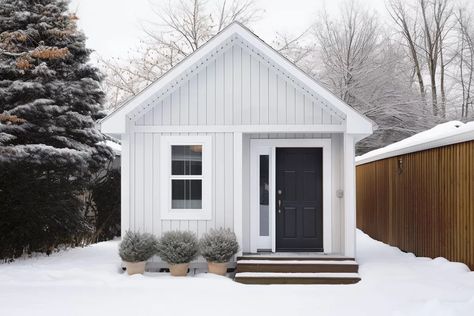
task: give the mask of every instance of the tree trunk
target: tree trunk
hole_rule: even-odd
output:
[[[440,108],[441,112],[441,116],[442,118],[446,118],[446,100],[445,79],[445,68],[443,52],[442,40],[440,36],[440,82],[441,102],[441,106]]]

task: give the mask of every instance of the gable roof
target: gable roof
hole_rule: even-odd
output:
[[[126,133],[127,120],[131,121],[141,116],[152,106],[157,94],[162,96],[168,94],[186,78],[196,73],[200,68],[220,52],[233,45],[235,41],[241,41],[247,48],[274,65],[296,84],[302,87],[312,95],[316,94],[318,98],[324,99],[329,105],[328,110],[346,121],[346,133],[370,135],[373,129],[373,122],[348,105],[325,88],[313,78],[308,75],[294,64],[258,37],[247,28],[238,22],[233,22],[197,50],[183,60],[146,88],[125,102],[121,106],[111,113],[100,122],[102,132],[110,134],[121,134]]]

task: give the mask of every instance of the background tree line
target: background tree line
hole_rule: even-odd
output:
[[[316,15],[312,24],[301,34],[276,34],[272,46],[298,65],[303,70],[321,82],[344,101],[366,115],[378,124],[378,129],[373,136],[358,144],[358,152],[362,153],[402,139],[446,120],[457,119],[465,121],[474,118],[472,97],[473,87],[474,38],[473,7],[468,1],[444,0],[386,0],[384,12],[377,12],[364,6],[364,1],[348,0],[343,2],[338,11],[331,15],[324,10]],[[155,5],[156,21],[144,23],[144,39],[141,45],[125,59],[113,58],[100,60],[102,70],[107,75],[104,84],[108,97],[108,106],[113,108],[129,97],[133,96],[207,41],[229,23],[236,20],[250,27],[263,16],[264,11],[258,8],[253,0],[223,0],[212,3],[204,0],[182,0],[166,5]]]

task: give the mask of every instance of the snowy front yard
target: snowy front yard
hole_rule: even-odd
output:
[[[196,277],[177,278],[155,273],[130,277],[119,273],[117,249],[118,242],[104,242],[82,249],[75,249],[45,257],[21,260],[14,263],[0,265],[0,315],[198,315],[378,315],[474,315],[474,272],[470,272],[464,264],[451,263],[443,259],[418,258],[373,240],[358,231],[358,259],[362,280],[359,284],[339,286],[322,285],[266,285],[262,286],[238,284],[227,278],[203,274]]]

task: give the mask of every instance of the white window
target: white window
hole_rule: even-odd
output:
[[[161,136],[161,168],[162,172],[161,179],[161,205],[162,209],[161,214],[161,219],[178,219],[189,220],[193,219],[210,220],[212,212],[211,193],[211,165],[212,167],[211,156],[212,150],[210,136]]]

